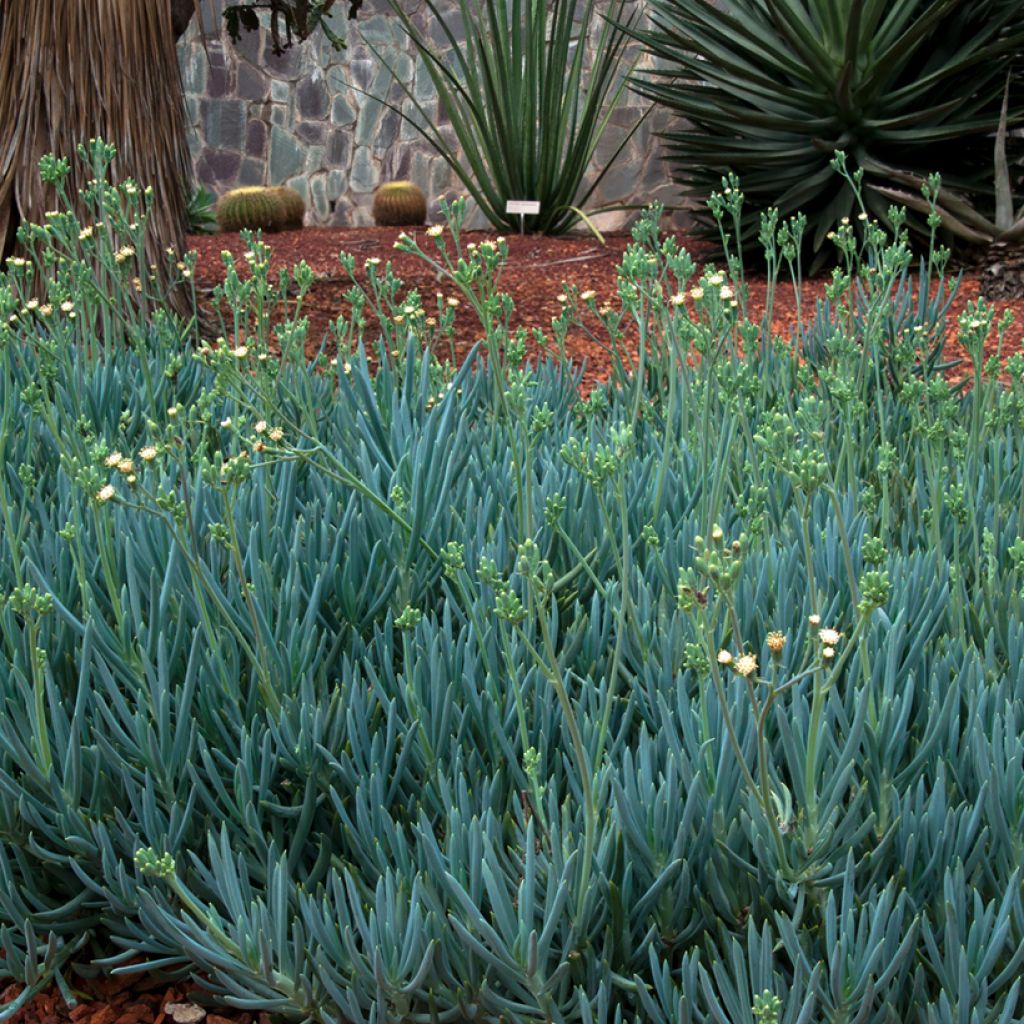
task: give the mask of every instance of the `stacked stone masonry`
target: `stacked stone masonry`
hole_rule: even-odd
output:
[[[453,197],[466,191],[447,165],[407,120],[374,97],[382,97],[413,116],[416,109],[391,71],[406,85],[432,118],[443,117],[427,70],[384,0],[366,0],[357,21],[342,22],[344,11],[334,17],[338,28],[343,26],[348,48],[336,52],[322,32],[276,57],[268,27],[244,34],[237,44],[194,23],[178,45],[197,181],[217,196],[237,186],[286,184],[298,190],[307,202],[307,225],[363,226],[371,223],[372,192],[382,182],[406,177],[420,185],[431,200],[429,218],[437,217],[437,196]],[[670,207],[680,202],[655,135],[664,124],[657,112],[640,127],[588,203],[589,210],[612,205],[645,205],[657,198]],[[645,110],[645,101],[628,92],[596,154],[595,167],[611,154]],[[623,226],[633,215],[626,210],[603,214],[596,222],[605,231]],[[445,40],[422,4],[413,17],[439,45]],[[454,13],[459,0],[442,0]],[[469,226],[485,226],[478,213]]]

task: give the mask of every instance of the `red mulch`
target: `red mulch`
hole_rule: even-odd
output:
[[[353,285],[336,258],[340,250],[355,255],[357,278],[366,283],[365,260],[373,256],[392,263],[394,271],[410,291],[417,288],[429,313],[435,293],[456,294],[453,286],[438,281],[433,271],[419,258],[393,249],[400,228],[307,228],[267,236],[273,254],[272,272],[304,259],[319,276],[303,306],[311,321],[307,347],[310,356],[318,351],[330,323],[350,310],[343,294]],[[513,297],[516,307],[514,326],[539,327],[549,334],[551,321],[562,309],[557,297],[568,283],[595,292],[598,306],[607,303],[617,307],[616,269],[631,238],[623,233],[606,235],[604,246],[590,234],[556,237],[508,235],[509,256],[498,283]],[[198,252],[196,280],[207,289],[223,279],[222,249],[231,252],[242,270],[244,245],[236,233],[189,237],[189,246]],[[575,361],[586,361],[585,385],[606,379],[611,365],[608,352],[579,331],[568,338],[568,351]],[[946,358],[966,357],[955,340],[956,318],[970,300],[979,298],[979,271],[968,269],[951,312]],[[464,302],[456,314],[454,345],[457,360],[461,360],[481,335],[479,322]],[[786,336],[796,318],[793,288],[781,283],[776,292],[773,330]],[[1003,358],[1024,347],[1024,299],[1011,303],[1017,319],[1004,338]],[[748,275],[750,319],[759,320],[763,312],[766,287],[765,276]],[[805,315],[824,294],[826,276],[806,281],[802,301]],[[699,239],[681,238],[699,266],[712,260],[712,249]],[[410,230],[425,253],[434,254],[435,242],[420,229]],[[463,234],[463,244],[496,237],[495,232],[468,232]],[[985,354],[994,354],[996,343],[994,330]],[[535,345],[530,347],[530,355],[540,355]],[[1005,304],[998,304],[997,318]]]
[[[15,1024],[139,1024],[176,1024],[176,1019],[204,1024],[270,1024],[269,1015],[225,1008],[207,1011],[190,1001],[191,986],[184,983],[173,985],[152,976],[133,975],[103,976],[91,979],[70,979],[79,1003],[73,1007],[68,1006],[54,986],[34,998],[12,1019]],[[14,1000],[22,990],[20,985],[12,984],[0,994],[0,1006]]]
[[[550,322],[562,309],[558,297],[566,283],[596,292],[597,302],[617,304],[615,270],[630,239],[626,234],[607,235],[605,246],[592,237],[508,236],[509,257],[499,282],[516,302],[516,324],[550,330]],[[342,249],[356,255],[357,275],[365,282],[364,260],[372,256],[391,261],[398,277],[411,289],[418,288],[426,306],[440,286],[430,269],[417,257],[393,250],[399,228],[325,229],[308,228],[269,236],[274,268],[289,267],[303,258],[321,278],[313,286],[304,308],[311,321],[308,348],[311,355],[317,351],[331,321],[350,310],[343,296],[352,284],[336,259]],[[185,989],[135,975],[81,981],[79,1006],[69,1009],[54,988],[36,998],[12,1020],[16,1024],[176,1024],[165,1007],[189,1000]],[[188,244],[198,252],[197,282],[204,290],[223,280],[222,250],[231,251],[242,268],[244,245],[237,234],[191,237]],[[577,360],[587,359],[586,383],[604,379],[609,371],[609,354],[591,340],[579,334],[570,337],[569,353]],[[951,333],[945,351],[947,358],[966,357],[955,342],[955,318],[979,292],[979,272],[968,270],[951,313]],[[479,324],[464,304],[456,315],[455,352],[460,360],[478,339]],[[773,329],[782,334],[796,322],[793,290],[783,285],[777,291]],[[1024,347],[1024,299],[1011,304],[1017,318],[1004,340],[1004,357]],[[266,1016],[225,1009],[206,1016],[204,1024],[267,1024]],[[749,275],[750,317],[759,320],[764,308],[765,278]],[[805,312],[823,293],[825,278],[808,282],[803,299]],[[709,260],[708,245],[692,240],[685,242],[699,264]],[[433,241],[420,230],[415,233],[425,252],[434,253]],[[494,233],[472,232],[465,235],[465,242],[494,238]],[[21,989],[15,984],[0,996],[0,1003],[12,1000]],[[994,352],[994,336],[986,354]],[[450,286],[441,289],[453,295]]]

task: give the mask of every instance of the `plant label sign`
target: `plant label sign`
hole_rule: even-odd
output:
[[[525,233],[524,219],[526,215],[535,215],[539,214],[541,206],[540,201],[526,200],[507,200],[506,205],[506,214],[514,215],[518,213],[520,220],[520,235]]]

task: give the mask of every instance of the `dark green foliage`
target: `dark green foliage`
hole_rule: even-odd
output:
[[[216,230],[217,224],[214,212],[215,198],[205,187],[200,186],[191,193],[188,208],[188,220],[187,229],[189,234],[205,234],[212,233]]]
[[[966,193],[986,212],[992,206],[991,135],[997,128],[1006,70],[1024,55],[1024,20],[1016,0],[729,0],[651,0],[652,28],[634,32],[661,62],[658,68],[635,78],[636,89],[681,117],[664,137],[677,180],[703,202],[728,170],[740,176],[751,207],[742,227],[747,241],[756,237],[758,212],[775,205],[785,217],[799,209],[812,225],[806,240],[815,254],[823,254],[826,233],[855,210],[852,188],[832,175],[828,164],[835,149],[847,151],[853,169],[862,168],[887,185],[886,165],[922,176],[939,170],[947,184]],[[1018,125],[1024,117],[1024,85],[1019,66],[1009,121]],[[884,220],[888,199],[868,193],[872,213]],[[703,220],[711,235],[718,237],[712,221]]]
[[[312,373],[302,360],[303,323],[282,325],[283,362],[261,361],[266,338],[182,357],[189,333],[165,315],[139,320],[135,305],[94,331],[110,304],[65,267],[54,285],[77,280],[75,319],[22,304],[25,266],[0,277],[0,972],[34,988],[56,975],[70,997],[76,963],[192,976],[218,1000],[299,1022],[528,1022],[1008,1024],[1021,1020],[1024,821],[1024,359],[1013,361],[1006,389],[976,370],[972,395],[959,399],[940,377],[907,371],[885,380],[883,352],[904,368],[914,364],[881,322],[907,251],[896,244],[849,302],[862,327],[824,309],[812,325],[814,374],[778,339],[749,340],[741,361],[722,278],[696,268],[648,219],[624,259],[620,293],[650,344],[639,374],[584,401],[567,366],[518,369],[517,347],[484,299],[502,250],[465,252],[461,296],[481,303],[489,360],[468,363],[445,388],[414,332],[398,356],[381,347],[376,376],[359,349]],[[241,323],[264,304],[265,248],[249,236],[253,275],[224,285]],[[944,330],[941,298],[903,306],[897,321],[925,350]],[[25,237],[32,251],[74,252],[80,225],[58,218]],[[748,679],[719,665],[717,650],[758,655],[760,672]],[[692,314],[664,300],[700,281],[704,304]],[[961,327],[973,352],[990,313],[979,307]],[[777,700],[759,732],[750,695]],[[831,670],[821,628],[843,632]],[[310,275],[297,269],[299,303]]]
[[[280,54],[295,44],[305,41],[318,27],[336,50],[345,49],[345,40],[332,29],[330,18],[336,0],[246,0],[241,3],[230,3],[224,6],[222,12],[226,28],[233,42],[238,43],[243,31],[256,31],[260,24],[260,12],[268,12],[274,54]],[[346,0],[342,5],[347,9],[349,19],[355,18],[364,0]],[[201,4],[205,0],[195,0]]]

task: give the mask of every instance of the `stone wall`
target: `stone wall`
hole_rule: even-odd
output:
[[[347,49],[336,52],[322,33],[278,56],[273,55],[269,29],[244,34],[237,46],[224,34],[202,33],[197,20],[178,44],[197,179],[216,195],[239,185],[287,184],[299,190],[307,200],[307,225],[369,225],[372,192],[382,181],[411,177],[432,199],[431,217],[436,215],[436,196],[462,194],[465,190],[442,159],[406,120],[373,97],[382,97],[413,115],[416,110],[386,65],[373,54],[376,49],[434,119],[438,116],[437,98],[423,62],[409,42],[385,0],[366,0],[357,20],[344,23]],[[654,133],[664,124],[664,115],[655,114],[642,125],[588,203],[588,209],[615,204],[645,204],[656,198],[671,206],[679,201]],[[599,149],[595,165],[614,150],[645,108],[639,98],[628,93]],[[604,214],[597,223],[606,230],[623,225],[632,215],[620,212]],[[435,25],[422,21],[433,40],[443,38]],[[458,0],[443,0],[454,11]]]

